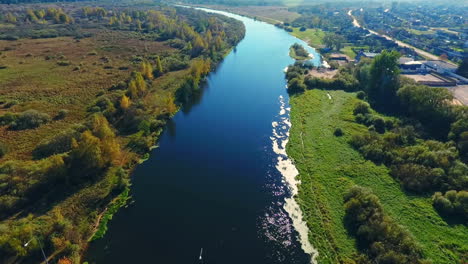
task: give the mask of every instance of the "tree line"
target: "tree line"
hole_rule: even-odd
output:
[[[0,144],[0,156],[8,159],[0,164],[0,218],[4,223],[5,231],[0,233],[0,262],[9,257],[17,256],[34,262],[40,251],[39,240],[46,252],[59,252],[62,263],[79,263],[85,245],[92,234],[94,224],[100,212],[116,197],[127,192],[130,185],[128,171],[145,157],[169,118],[188,100],[199,91],[205,76],[219,63],[230,48],[243,38],[244,28],[241,22],[219,16],[182,8],[159,8],[144,11],[130,8],[109,10],[102,7],[86,7],[76,12],[71,12],[74,23],[82,33],[81,24],[96,28],[104,27],[110,30],[129,31],[137,32],[140,37],[159,41],[164,40],[177,50],[170,54],[146,54],[132,58],[135,71],[124,81],[113,85],[104,93],[97,94],[95,100],[88,105],[85,120],[62,130],[50,139],[38,143],[32,154],[34,160],[18,160],[8,158],[8,151],[13,147],[10,142]],[[28,110],[21,113],[6,113],[0,116],[0,126],[7,126],[11,129],[20,130],[34,129],[67,116],[67,111],[60,111],[53,117],[35,110]],[[184,71],[184,77],[168,81],[161,81],[172,71]],[[24,14],[14,27],[21,28],[26,23]],[[39,241],[33,241],[27,248],[23,244],[30,239],[32,234]],[[46,27],[39,20],[26,22],[41,27]],[[124,22],[119,26],[108,23],[115,19]],[[34,10],[34,15],[39,19],[43,15]],[[101,236],[105,228],[99,228]],[[137,26],[141,20],[141,31]],[[156,91],[172,91],[161,93]]]
[[[367,159],[379,164],[384,164],[390,169],[390,173],[410,195],[433,195],[433,207],[448,221],[466,222],[468,203],[467,195],[468,185],[467,148],[468,130],[467,107],[452,104],[453,96],[446,88],[433,88],[418,84],[411,80],[401,77],[397,61],[400,55],[394,51],[385,51],[373,60],[364,60],[356,65],[349,64],[340,68],[337,75],[330,79],[312,77],[309,73],[310,66],[299,63],[289,66],[286,75],[289,93],[294,96],[310,89],[329,89],[356,92],[359,99],[353,110],[355,121],[367,127],[367,132],[353,134],[349,143]],[[410,235],[385,216],[375,196],[362,189],[353,189],[346,199],[347,220],[352,234],[356,235],[371,263],[426,263],[421,257],[420,252],[412,241],[406,249],[393,248],[401,242],[385,239],[386,230],[394,230],[403,236],[409,236],[405,243],[411,240]],[[339,130],[334,132],[337,136],[341,135]],[[390,246],[385,243],[395,243]]]

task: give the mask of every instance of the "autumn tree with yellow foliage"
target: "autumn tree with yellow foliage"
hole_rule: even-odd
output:
[[[120,108],[124,110],[128,109],[128,107],[129,107],[131,103],[130,98],[125,95],[123,95],[120,101]]]
[[[152,80],[154,78],[153,73],[153,68],[150,62],[144,61],[141,65],[141,69],[142,75],[143,75],[145,79]]]

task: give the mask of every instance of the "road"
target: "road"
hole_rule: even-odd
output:
[[[352,14],[352,10],[351,9],[348,13],[348,14],[353,20],[353,24],[355,27],[359,27],[367,30],[373,34],[383,37],[396,43],[401,47],[404,47],[414,49],[416,53],[423,57],[427,59],[434,60],[441,60],[438,56],[417,48],[413,46],[393,38],[387,35],[381,34],[375,31],[369,29],[362,26]],[[452,63],[447,61],[447,63],[454,65],[456,65]]]

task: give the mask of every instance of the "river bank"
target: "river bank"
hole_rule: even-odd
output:
[[[251,263],[310,263],[311,256],[306,254],[298,240],[299,233],[284,207],[286,197],[290,199],[289,190],[276,166],[278,154],[273,151],[271,139],[271,125],[274,120],[281,121],[283,117],[277,115],[280,108],[279,96],[287,97],[283,69],[294,61],[288,55],[289,46],[297,42],[305,44],[282,30],[268,24],[232,14],[247,27],[246,36],[207,79],[206,84],[201,89],[201,93],[192,106],[177,113],[168,124],[159,141],[159,148],[153,150],[147,161],[136,168],[133,174],[132,196],[135,202],[118,212],[110,223],[107,235],[91,244],[86,260],[101,263],[124,263],[149,260],[156,255],[160,261],[186,263],[196,259],[202,247],[205,261],[229,263],[238,263],[247,260]],[[314,61],[320,64],[320,58],[315,55]],[[265,38],[270,40],[269,45],[264,45]],[[309,47],[309,52],[317,53]]]
[[[294,162],[299,172],[298,178],[300,182],[297,200],[301,207],[310,232],[309,239],[320,252],[318,263],[352,262],[356,257],[357,251],[354,238],[349,235],[344,225],[344,213],[343,196],[350,187],[356,184],[371,189],[380,199],[386,212],[412,233],[422,248],[425,256],[436,263],[456,263],[457,257],[453,256],[454,252],[463,252],[463,244],[466,239],[466,228],[462,225],[448,225],[434,209],[430,197],[412,196],[405,193],[397,182],[390,176],[388,168],[366,160],[348,143],[352,134],[367,131],[366,127],[354,122],[353,109],[358,100],[356,94],[342,91],[330,91],[314,89],[291,97],[291,120],[292,124],[287,152]],[[341,128],[344,134],[341,138],[333,135],[336,128]],[[453,249],[447,245],[454,245]]]

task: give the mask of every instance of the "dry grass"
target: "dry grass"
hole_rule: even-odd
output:
[[[48,114],[52,117],[56,116],[60,109],[66,109],[70,111],[65,119],[51,122],[36,129],[19,131],[8,130],[7,127],[0,127],[0,138],[10,146],[14,146],[4,159],[30,159],[32,150],[40,141],[49,139],[61,131],[76,123],[81,122],[86,116],[86,107],[93,102],[98,94],[106,94],[111,86],[128,78],[131,71],[137,68],[138,64],[132,63],[131,59],[135,56],[142,55],[173,53],[173,49],[160,42],[141,40],[123,32],[97,31],[95,37],[78,40],[67,37],[48,39],[24,39],[16,41],[0,41],[1,63],[7,69],[0,69],[0,102],[18,101],[18,104],[10,108],[0,107],[0,115],[9,112],[17,113],[30,109],[35,109]],[[71,65],[65,66],[58,66],[59,61],[67,61]]]

